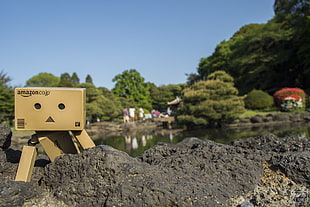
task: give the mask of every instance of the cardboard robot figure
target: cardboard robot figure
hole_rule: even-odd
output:
[[[24,146],[15,179],[15,181],[21,181],[30,182],[32,173],[37,154],[37,150],[35,145],[40,143],[42,147],[52,162],[57,157],[63,154],[70,153],[80,153],[79,146],[84,149],[95,147],[94,143],[88,135],[84,128],[86,121],[86,111],[85,106],[86,94],[86,90],[82,88],[46,88],[15,88],[15,130],[28,130],[35,131],[28,143],[29,146]]]

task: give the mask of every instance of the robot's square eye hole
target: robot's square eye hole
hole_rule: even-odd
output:
[[[41,104],[39,103],[35,103],[34,106],[34,108],[38,110],[41,109]]]
[[[61,104],[58,104],[58,108],[61,110],[64,110],[65,109],[65,105],[63,103],[59,103]]]

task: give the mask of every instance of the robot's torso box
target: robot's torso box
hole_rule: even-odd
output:
[[[83,88],[55,88],[42,87],[38,88],[15,88],[15,126],[16,130],[52,131],[83,130],[86,120],[86,108],[85,104],[86,100],[86,90]]]

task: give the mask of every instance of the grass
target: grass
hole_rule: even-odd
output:
[[[254,116],[258,114],[262,114],[275,113],[280,113],[279,111],[275,110],[266,110],[262,111],[258,110],[246,110],[244,113],[239,116],[241,118],[250,117]]]

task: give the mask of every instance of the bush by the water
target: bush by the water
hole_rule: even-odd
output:
[[[223,71],[217,71],[207,76],[207,81],[200,81],[195,83],[189,87],[184,90],[183,100],[178,109],[177,122],[182,125],[189,127],[193,127],[209,125],[218,125],[222,120],[226,120],[236,118],[245,111],[243,99],[242,97],[238,96],[238,89],[234,87],[233,78],[227,73]]]
[[[257,90],[255,89],[251,91],[244,100],[245,104],[245,107],[248,109],[267,109],[273,106],[274,103],[273,98],[272,96],[265,92],[261,90]]]
[[[275,104],[280,107],[282,111],[292,112],[293,111],[301,111],[305,109],[305,105],[306,101],[305,99],[306,95],[304,91],[302,89],[298,88],[285,88],[275,92],[273,96],[275,101]]]

